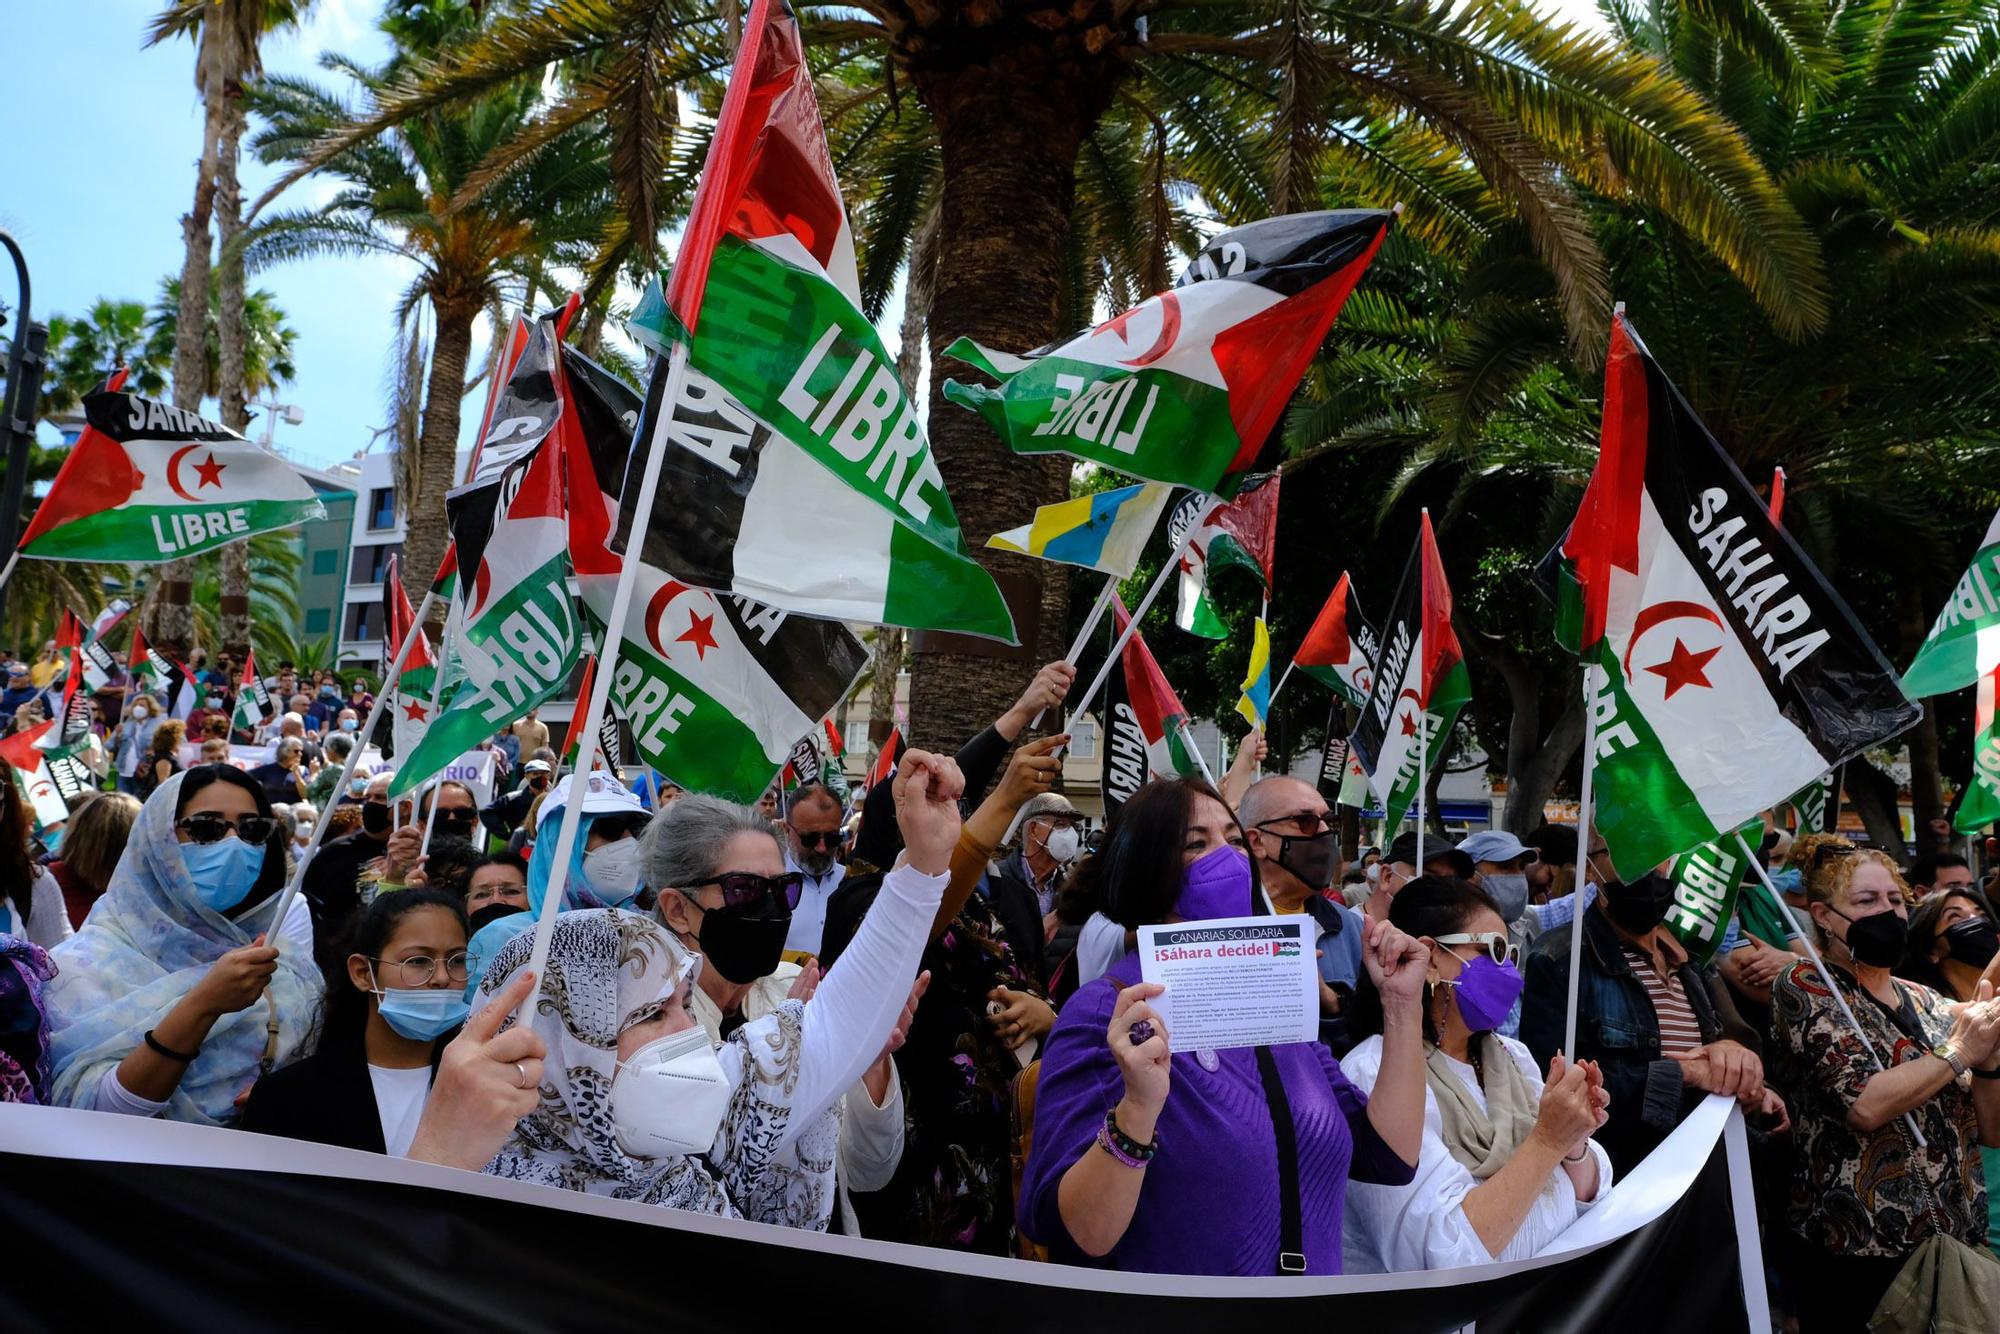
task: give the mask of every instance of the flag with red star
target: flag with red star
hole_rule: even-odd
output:
[[[126,375],[122,369],[82,400],[86,423],[19,543],[21,556],[53,560],[150,564],[190,556],[265,532],[324,517],[324,508],[312,486],[282,459],[213,420],[121,389]]]
[[[1196,526],[1180,561],[1176,624],[1183,631],[1214,639],[1227,638],[1227,628],[1214,611],[1206,589],[1213,573],[1235,567],[1256,574],[1267,593],[1271,586],[1281,475],[1276,471],[1246,478],[1235,499],[1207,508],[1208,497],[1196,491],[1182,500],[1170,521],[1170,540],[1177,546],[1188,523]]]
[[[1851,758],[1913,726],[1922,715],[1865,631],[1654,361],[1621,310],[1614,318],[1606,375],[1600,457],[1560,554],[1561,629],[1573,633],[1595,680],[1594,815],[1616,869],[1627,878],[1718,838]]]
[[[1426,778],[1443,761],[1459,713],[1470,698],[1470,682],[1452,623],[1452,598],[1427,510],[1369,672],[1373,682],[1349,741],[1353,759],[1366,772],[1373,794],[1381,801],[1387,830],[1393,831],[1421,793]]]
[[[426,634],[417,627],[410,651],[395,681],[384,681],[384,688],[392,691],[390,711],[395,756],[405,758],[415,751],[432,720],[438,666]],[[382,578],[385,635],[382,640],[385,670],[405,638],[413,632],[414,611],[400,579],[399,556],[392,556]]]

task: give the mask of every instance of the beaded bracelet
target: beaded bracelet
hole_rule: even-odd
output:
[[[1115,1108],[1108,1112],[1097,1137],[1097,1145],[1123,1165],[1134,1169],[1146,1167],[1157,1153],[1159,1145],[1157,1135],[1151,1144],[1142,1144],[1125,1134],[1118,1126],[1115,1119]]]

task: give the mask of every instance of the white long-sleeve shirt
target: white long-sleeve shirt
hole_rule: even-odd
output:
[[[1611,1190],[1612,1169],[1606,1154],[1593,1140],[1589,1146],[1598,1168],[1598,1188],[1592,1199],[1579,1201],[1567,1171],[1557,1166],[1506,1248],[1498,1256],[1489,1253],[1464,1213],[1463,1200],[1481,1182],[1449,1152],[1443,1139],[1442,1117],[1434,1094],[1426,1085],[1424,1127],[1415,1179],[1401,1187],[1350,1181],[1342,1223],[1344,1270],[1352,1274],[1445,1269],[1532,1257]],[[1339,1061],[1342,1072],[1365,1093],[1373,1090],[1381,1061],[1381,1037],[1373,1036],[1360,1043]],[[1516,1062],[1538,1101],[1545,1082],[1526,1046],[1503,1036],[1499,1041]],[[1485,1096],[1469,1064],[1457,1069],[1465,1088],[1483,1107]]]
[[[27,889],[29,912],[24,923],[19,904],[9,899],[0,899],[0,933],[22,936],[34,944],[48,950],[74,934],[61,888],[54,874],[43,867],[30,864],[30,883]],[[13,896],[21,895],[20,888],[10,891]]]

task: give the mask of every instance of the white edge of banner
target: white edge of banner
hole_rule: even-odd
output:
[[[676,1230],[686,1230],[921,1269],[1048,1287],[1153,1296],[1271,1299],[1443,1287],[1491,1281],[1559,1264],[1620,1239],[1657,1218],[1683,1196],[1707,1162],[1733,1105],[1727,1097],[1712,1094],[1624,1181],[1535,1258],[1454,1269],[1345,1276],[1247,1278],[1135,1274],[968,1254],[914,1245],[825,1234],[590,1195],[376,1154],[236,1130],[67,1108],[0,1104],[0,1152],[50,1158],[315,1176],[435,1189]]]

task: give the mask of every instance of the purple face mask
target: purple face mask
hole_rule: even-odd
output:
[[[1241,849],[1225,844],[1203,855],[1185,868],[1183,887],[1174,910],[1183,920],[1191,921],[1248,916],[1253,912],[1250,866],[1247,856]]]
[[[1489,955],[1482,954],[1467,963],[1454,983],[1456,999],[1461,1017],[1473,1033],[1497,1030],[1506,1019],[1524,989],[1524,979],[1513,963],[1496,964]]]

